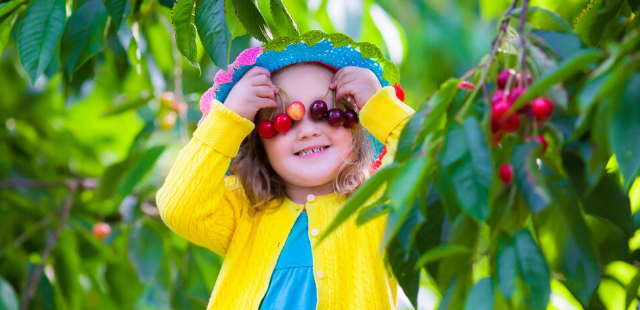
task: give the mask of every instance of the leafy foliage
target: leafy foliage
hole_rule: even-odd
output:
[[[321,1],[317,7],[297,1],[105,0],[19,0],[0,3],[0,122],[0,309],[36,308],[42,309],[205,309],[223,258],[174,236],[162,223],[155,207],[155,193],[177,153],[200,119],[197,103],[200,94],[211,85],[215,71],[250,44],[250,35],[276,51],[301,40],[311,44],[327,37],[336,47],[349,45],[381,63],[386,79],[403,85],[416,112],[402,131],[393,163],[385,166],[352,195],[322,238],[354,215],[359,226],[385,215],[387,223],[383,244],[389,254],[387,264],[415,308],[427,289],[436,297],[428,306],[440,309],[548,309],[558,298],[578,309],[630,309],[638,303],[640,244],[635,231],[640,228],[640,139],[640,92],[640,40],[639,1],[623,0],[580,2],[531,1],[532,6],[506,11],[512,1],[362,1],[363,11],[354,11],[344,4],[345,21],[331,11],[338,4]],[[531,75],[532,80],[507,113],[530,107],[532,99],[543,96],[553,101],[553,116],[544,122],[525,112],[517,131],[499,136],[492,129],[492,98],[499,72],[509,67]],[[508,19],[491,45],[495,29],[475,16],[478,9],[483,17]],[[513,182],[503,184],[499,167],[510,163],[514,168]],[[112,231],[103,238],[93,231],[96,223],[108,223]],[[461,80],[473,84],[473,89],[459,87]],[[482,56],[496,47],[494,57]],[[401,41],[389,40],[388,30]],[[543,136],[546,147],[535,138]],[[26,297],[32,285],[33,298]]]

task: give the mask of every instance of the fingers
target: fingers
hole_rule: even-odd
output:
[[[255,93],[258,97],[265,98],[269,98],[273,100],[275,99],[275,95],[274,88],[270,87],[267,85],[262,85],[260,86],[254,86],[253,89]]]
[[[337,89],[336,96],[336,100],[338,101],[342,100],[342,97],[347,94],[351,94],[354,95],[353,90],[353,83],[346,83],[348,84],[339,85]],[[336,104],[335,102],[334,105]]]
[[[357,74],[358,69],[360,69],[360,68],[352,66],[348,66],[339,70],[334,76],[332,82],[330,86],[331,89],[335,89],[339,87],[343,84],[347,83],[355,79]]]
[[[279,106],[278,105],[273,99],[265,98],[258,98],[257,97],[256,102],[258,109],[269,108],[276,108]]]
[[[249,78],[255,76],[264,75],[270,79],[271,75],[269,71],[265,68],[258,66],[254,66],[254,67],[248,70],[243,77]]]

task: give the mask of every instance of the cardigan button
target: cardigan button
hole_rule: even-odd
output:
[[[315,229],[315,228],[311,230],[310,233],[312,236],[317,236],[319,233],[318,229]]]
[[[309,202],[313,202],[315,200],[315,196],[313,194],[309,194],[307,197],[307,201]]]
[[[322,270],[318,270],[316,273],[316,277],[319,278],[323,278],[324,276],[324,272]]]

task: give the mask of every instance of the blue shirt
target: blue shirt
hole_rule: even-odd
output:
[[[308,218],[306,212],[301,212],[288,236],[284,246],[281,252],[271,277],[269,287],[261,303],[260,310],[309,310],[316,309],[317,301],[317,295],[315,281],[313,271],[313,262],[310,242],[308,234]]]

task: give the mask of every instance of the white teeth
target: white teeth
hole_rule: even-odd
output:
[[[300,156],[304,156],[313,153],[323,150],[328,147],[318,147],[320,148],[316,148],[309,150],[302,151],[297,153],[299,157]]]

